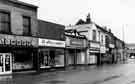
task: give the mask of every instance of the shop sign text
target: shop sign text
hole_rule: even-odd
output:
[[[6,45],[19,46],[35,46],[36,45],[36,41],[33,40],[28,37],[17,36],[9,35],[1,35],[0,33],[0,45]],[[33,43],[33,41],[34,41],[34,42]]]
[[[109,44],[110,49],[111,48],[114,48],[114,44]]]
[[[39,38],[38,43],[39,46],[43,46],[56,47],[65,47],[65,41],[52,40],[48,39],[43,39]]]
[[[83,48],[81,47],[86,47],[86,44],[84,39],[72,38],[67,38],[66,42],[66,46],[71,47],[78,47]]]

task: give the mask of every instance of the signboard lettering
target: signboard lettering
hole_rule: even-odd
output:
[[[16,41],[15,40],[11,40],[11,45],[16,45]]]
[[[35,39],[28,37],[18,36],[8,35],[0,34],[1,38],[0,36],[0,45],[11,45],[16,46],[14,45],[19,46],[35,46],[36,42],[36,40]],[[34,42],[32,41],[34,40]]]
[[[39,42],[38,45],[41,46],[45,46],[58,47],[65,47],[65,41],[52,40],[48,39],[43,39],[39,38]]]
[[[0,39],[0,44],[4,44],[4,39]]]
[[[22,41],[22,45],[26,45],[26,42],[24,41]]]
[[[21,40],[17,40],[17,45],[21,45]]]
[[[5,39],[5,44],[9,45],[10,44],[10,40],[9,39]]]
[[[70,47],[81,48],[87,47],[86,46],[85,39],[74,38],[68,37],[66,43],[67,41],[66,46]]]

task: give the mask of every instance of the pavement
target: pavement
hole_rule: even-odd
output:
[[[113,64],[109,64],[101,66],[90,66],[86,68],[78,68],[74,70],[59,71],[49,72],[43,72],[39,74],[32,72],[33,73],[21,74],[15,74],[8,76],[1,76],[0,79],[0,84],[135,84],[135,59],[129,59],[128,62],[124,63]]]

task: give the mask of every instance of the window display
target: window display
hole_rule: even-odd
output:
[[[96,55],[90,55],[89,58],[89,63],[92,64],[96,64],[97,63],[97,59]]]
[[[57,49],[56,52],[55,61],[55,65],[58,66],[64,66],[64,50],[60,49]]]
[[[32,58],[33,60],[32,53],[26,50],[17,49],[19,50],[15,50],[13,53],[13,70],[27,69],[29,69],[33,68],[33,62]]]
[[[41,49],[40,56],[41,60],[40,67],[43,68],[55,67],[60,66],[64,66],[64,50],[62,49],[43,49],[42,51]]]
[[[72,50],[69,49],[66,54],[68,58],[68,65],[73,65],[75,60],[74,59],[75,55],[75,51],[71,49]]]

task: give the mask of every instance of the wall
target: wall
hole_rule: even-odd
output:
[[[100,43],[100,53],[106,53],[106,49],[105,45],[106,41],[105,43],[105,37],[106,33],[103,31],[99,29],[97,30],[100,31],[99,39]],[[103,41],[102,42],[102,40],[103,40]]]
[[[62,25],[49,22],[40,20],[38,20],[38,33],[39,35],[37,36],[48,39],[61,40],[65,40],[64,34],[65,30],[65,26]]]
[[[10,12],[11,20],[11,30],[12,34],[22,35],[23,31],[23,22],[22,24],[23,21],[22,16],[27,16],[31,17],[31,31],[33,32],[31,32],[33,36],[36,36],[37,32],[37,11],[36,10],[34,11],[35,10],[30,10],[25,8],[25,9],[18,7],[17,7],[12,4],[8,3],[4,3],[0,1],[0,10]]]
[[[68,29],[77,29],[78,32],[81,32],[79,33],[86,36],[88,40],[93,40],[92,37],[92,31],[95,30],[96,30],[96,34],[97,38],[96,41],[99,41],[99,34],[97,28],[94,23],[89,24],[78,25],[67,27],[65,28]]]

